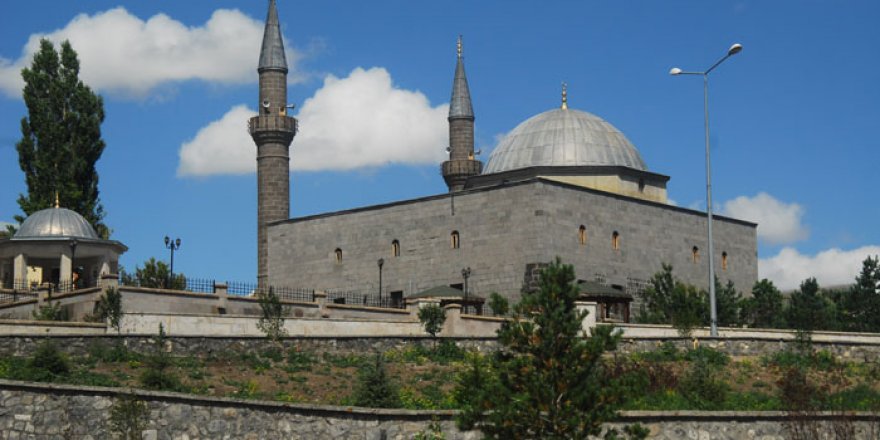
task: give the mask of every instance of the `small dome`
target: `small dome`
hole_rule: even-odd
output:
[[[93,228],[83,216],[71,210],[63,208],[48,208],[34,213],[25,219],[13,238],[20,239],[65,237],[95,239],[99,238]]]
[[[621,132],[608,122],[593,114],[577,110],[560,108],[547,111],[532,117],[520,124],[506,136],[492,153],[486,165],[484,174],[501,172],[515,169],[538,166],[623,166],[647,172],[647,168],[637,150]]]

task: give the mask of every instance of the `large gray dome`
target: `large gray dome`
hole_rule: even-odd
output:
[[[500,172],[516,169],[537,166],[623,166],[639,170],[647,171],[647,167],[636,149],[623,134],[611,124],[595,115],[577,110],[559,108],[536,115],[521,123],[505,137],[492,153],[485,168],[484,174]]]
[[[13,237],[15,239],[52,238],[68,237],[77,238],[98,239],[96,232],[84,217],[71,210],[57,207],[38,211],[27,217]]]

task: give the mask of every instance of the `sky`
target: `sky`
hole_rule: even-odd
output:
[[[880,41],[880,1],[586,1],[302,2],[279,0],[278,9],[290,67],[288,99],[302,127],[291,147],[291,217],[296,217],[446,192],[439,170],[448,144],[446,118],[455,64],[457,36],[463,34],[465,63],[476,116],[476,144],[484,163],[497,143],[522,120],[560,105],[560,83],[567,82],[569,106],[601,116],[622,131],[640,152],[651,171],[671,176],[667,192],[673,204],[705,211],[705,169],[703,91],[699,76],[669,76],[670,67],[699,71],[710,67],[736,42],[745,48],[710,74],[711,149],[714,211],[759,223],[759,276],[791,289],[811,275],[825,286],[851,283],[866,256],[880,254],[876,170],[880,164],[880,90],[876,44]],[[169,259],[162,237],[180,238],[183,244],[175,254],[175,269],[193,277],[252,282],[256,273],[256,199],[255,148],[246,131],[246,119],[257,111],[257,63],[267,2],[259,0],[48,1],[7,3],[0,19],[0,222],[11,222],[20,211],[16,199],[26,188],[15,148],[26,109],[21,98],[21,68],[28,65],[40,38],[71,41],[81,60],[81,78],[104,98],[106,118],[101,130],[107,146],[98,164],[100,196],[113,237],[131,248],[120,261],[130,271],[150,257]]]

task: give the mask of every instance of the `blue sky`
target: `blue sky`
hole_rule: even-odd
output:
[[[476,114],[476,142],[485,162],[498,139],[528,117],[559,105],[560,82],[568,82],[570,106],[597,114],[624,132],[640,151],[650,170],[671,176],[668,192],[677,205],[705,209],[702,88],[699,77],[670,77],[671,66],[700,71],[713,63],[736,41],[746,48],[712,73],[710,84],[714,200],[717,211],[759,222],[760,272],[786,288],[813,274],[824,284],[850,283],[865,256],[880,253],[876,172],[880,163],[878,62],[874,56],[880,37],[880,3],[873,1],[798,1],[464,2],[298,2],[279,0],[279,12],[291,69],[289,97],[303,127],[292,144],[292,217],[445,192],[438,168],[447,142],[445,116],[454,69],[456,36],[463,33],[465,62]],[[20,212],[15,199],[25,188],[14,146],[25,109],[19,93],[18,70],[30,62],[30,50],[41,35],[71,40],[81,59],[83,79],[104,96],[107,117],[102,129],[107,146],[99,165],[101,196],[114,237],[131,247],[122,262],[129,270],[151,256],[168,258],[162,239],[166,234],[183,239],[174,266],[192,276],[251,281],[256,275],[256,211],[254,147],[245,134],[245,117],[257,107],[256,65],[266,4],[263,0],[126,1],[56,1],[6,3],[0,22],[0,223]]]

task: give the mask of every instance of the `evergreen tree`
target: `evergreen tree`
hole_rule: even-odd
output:
[[[102,221],[104,214],[99,198],[98,177],[95,166],[105,147],[100,129],[104,116],[103,100],[79,79],[79,61],[76,53],[67,41],[61,44],[59,54],[49,40],[40,41],[40,50],[35,54],[31,67],[21,70],[25,84],[22,95],[29,115],[21,120],[22,139],[16,144],[20,166],[25,175],[28,193],[19,195],[18,204],[26,216],[53,205],[57,194],[62,206],[80,213],[95,229],[100,237],[109,238],[110,231]],[[24,216],[16,216],[16,221],[23,222]]]
[[[817,330],[834,330],[834,311],[833,304],[824,297],[820,291],[818,283],[815,278],[811,277],[802,282],[799,289],[791,295],[789,307],[786,311],[786,317],[790,327],[808,333]]]
[[[845,330],[851,331],[872,332],[880,332],[880,258],[868,256],[863,262],[862,268],[854,283],[848,290],[840,295],[839,305],[841,322]]]
[[[625,396],[620,382],[610,378],[602,362],[602,353],[615,349],[620,337],[611,326],[596,327],[590,335],[585,334],[581,324],[587,313],[574,307],[579,294],[572,265],[563,265],[558,259],[541,272],[538,292],[524,294],[521,301],[514,308],[512,320],[504,322],[498,333],[498,340],[502,348],[491,355],[487,366],[475,358],[470,369],[462,375],[456,393],[463,410],[458,420],[460,426],[466,429],[479,428],[487,438],[502,439],[527,438],[556,439],[586,438],[600,433],[602,423],[613,419]]]
[[[742,296],[736,289],[733,281],[728,280],[727,284],[722,285],[717,277],[715,279],[717,322],[717,326],[728,327],[733,327],[741,325],[740,308],[742,301]]]
[[[642,294],[644,300],[644,304],[637,317],[637,321],[643,323],[650,323],[657,324],[670,322],[673,311],[673,293],[676,283],[672,273],[672,266],[664,263],[661,271],[654,274],[650,281],[650,285]]]
[[[752,297],[744,300],[742,310],[743,318],[743,322],[753,328],[785,328],[785,319],[783,315],[783,298],[781,293],[772,282],[766,278],[756,282],[752,288]]]

